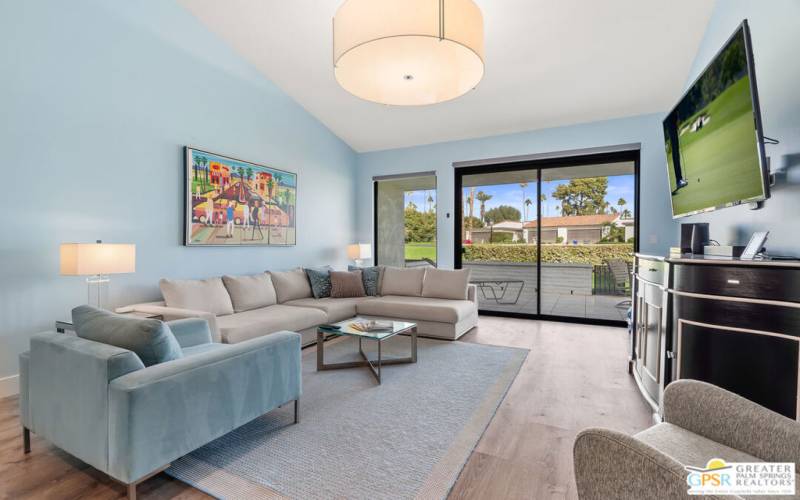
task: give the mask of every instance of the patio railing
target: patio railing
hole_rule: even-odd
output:
[[[607,265],[595,265],[593,268],[593,280],[592,295],[626,295],[626,291],[621,288],[617,288],[614,277],[610,269]]]

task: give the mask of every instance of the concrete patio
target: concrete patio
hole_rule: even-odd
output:
[[[624,295],[592,294],[592,266],[588,264],[549,264],[542,264],[541,297],[541,314],[568,317],[625,321],[627,306],[617,306],[629,297]],[[465,262],[463,267],[472,269],[471,282],[482,282],[478,289],[479,306],[480,310],[537,314],[537,281],[535,264],[506,263],[496,262]]]

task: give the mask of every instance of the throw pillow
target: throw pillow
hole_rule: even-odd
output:
[[[128,317],[86,305],[72,309],[72,318],[75,331],[78,337],[118,347],[132,351],[137,355],[145,366],[150,366],[184,357],[182,350],[177,340],[167,324],[159,320]]]
[[[208,312],[218,315],[232,315],[234,311],[230,296],[220,277],[203,280],[178,280],[160,279],[159,284],[166,306],[170,307]]]
[[[330,297],[331,291],[330,271],[333,269],[329,266],[324,266],[322,267],[305,269],[312,291],[314,298],[321,298]]]
[[[230,296],[235,313],[269,306],[277,303],[277,298],[276,293],[271,276],[265,273],[260,273],[255,275],[233,276],[226,275],[222,277],[223,282]]]
[[[422,291],[423,279],[425,272],[425,268],[421,267],[417,268],[405,268],[385,267],[383,274],[383,280],[380,291],[381,295],[420,296]]]
[[[432,268],[427,268],[423,281],[422,296],[426,297],[456,300],[466,300],[471,269],[447,270]]]
[[[362,272],[361,270],[342,272],[330,271],[331,285],[331,297],[336,298],[361,297],[366,295],[363,283]]]
[[[279,272],[270,272],[277,296],[278,303],[284,303],[290,300],[309,298],[313,296],[311,287],[306,272],[301,268],[297,268],[289,271]]]
[[[380,287],[380,279],[382,272],[382,267],[377,266],[360,268],[360,267],[350,265],[348,267],[348,271],[362,270],[362,279],[366,294],[369,296],[375,296],[379,295]]]

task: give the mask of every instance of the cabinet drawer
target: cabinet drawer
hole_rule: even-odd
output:
[[[638,258],[637,260],[636,271],[637,275],[646,280],[657,284],[666,285],[666,263],[662,261],[643,258]]]
[[[743,267],[728,265],[698,265],[674,264],[675,289],[679,291],[703,294],[791,302],[800,302],[800,270],[791,268]]]

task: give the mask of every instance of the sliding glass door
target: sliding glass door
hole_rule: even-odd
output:
[[[478,287],[479,308],[485,311],[506,312],[530,314],[538,314],[538,294],[536,248],[536,202],[538,190],[537,169],[479,173],[461,176],[461,198],[463,202],[461,222],[461,267],[471,269],[471,282]]]
[[[457,207],[455,254],[456,267],[471,269],[471,281],[478,286],[479,309],[483,312],[517,316],[575,320],[622,325],[630,303],[630,265],[636,247],[638,200],[638,150],[564,158],[456,168],[455,181]]]
[[[375,227],[374,241],[375,245],[376,264],[399,267],[437,266],[437,228],[436,215],[437,211],[436,176],[432,173],[423,173],[406,176],[377,177],[374,179]]]
[[[542,230],[541,261],[541,313],[552,316],[617,321],[624,321],[630,302],[631,265],[635,238],[635,165],[632,160],[613,163],[542,169],[542,215],[540,225]]]

